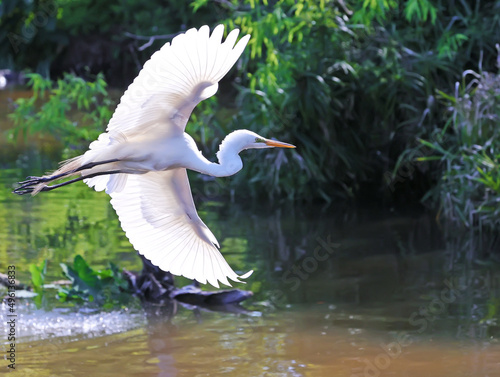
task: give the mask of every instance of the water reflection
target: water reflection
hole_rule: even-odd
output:
[[[483,263],[459,242],[443,239],[434,219],[422,214],[382,214],[377,210],[350,211],[288,208],[274,209],[258,207],[247,209],[237,205],[223,206],[209,201],[199,205],[200,214],[221,242],[223,253],[236,270],[245,271],[252,267],[256,272],[243,288],[254,292],[253,300],[245,305],[248,312],[229,314],[190,309],[177,305],[134,307],[105,313],[86,312],[80,308],[54,308],[49,311],[37,311],[29,301],[18,300],[21,315],[18,365],[25,375],[52,376],[104,375],[111,376],[133,375],[182,376],[226,375],[231,376],[487,376],[500,375],[499,313],[500,273],[497,265]],[[18,169],[0,170],[0,270],[5,271],[7,265],[16,264],[20,280],[29,281],[28,264],[49,259],[48,281],[61,278],[58,262],[70,262],[77,253],[83,255],[93,268],[106,268],[108,259],[130,270],[140,270],[141,262],[124,236],[106,195],[94,192],[82,184],[31,198],[10,196],[11,184],[25,175]],[[6,313],[3,306],[0,321],[5,323]],[[189,283],[177,278],[177,284]]]

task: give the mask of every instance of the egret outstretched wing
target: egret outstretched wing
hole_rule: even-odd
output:
[[[239,283],[239,276],[231,268],[218,250],[218,244],[214,235],[198,216],[192,197],[188,179],[186,169],[181,168],[158,172],[150,172],[140,175],[129,175],[123,191],[111,193],[111,202],[120,219],[121,225],[133,246],[137,250],[154,264],[166,271],[205,283],[208,282],[218,288],[218,281],[230,286],[228,278]]]
[[[239,30],[232,30],[222,44],[221,41],[224,30],[224,25],[218,25],[209,37],[209,26],[202,26],[199,30],[191,29],[183,34],[176,36],[171,43],[166,44],[147,61],[138,76],[128,88],[122,97],[120,103],[108,125],[107,131],[111,134],[118,132],[128,138],[132,136],[154,132],[155,137],[174,131],[184,131],[188,119],[195,106],[203,100],[215,94],[218,88],[218,82],[222,79],[235,63],[245,48],[250,36],[246,35],[235,45]]]
[[[249,40],[249,35],[244,36],[235,44],[240,31],[236,29],[230,32],[223,43],[224,25],[218,25],[209,36],[209,26],[203,26],[198,30],[192,29],[175,37],[171,43],[167,43],[147,61],[137,77],[124,93],[107,127],[107,132],[102,133],[97,140],[90,144],[89,149],[80,161],[82,165],[102,159],[109,146],[144,139],[163,139],[183,132],[192,111],[199,102],[215,94],[218,88],[218,83],[231,68],[240,56]],[[128,178],[122,174],[115,176],[101,176],[85,180],[85,183],[99,191],[106,189],[108,193],[121,189]],[[139,159],[146,157],[134,156]]]
[[[250,38],[247,34],[236,43],[239,31],[233,29],[222,44],[223,26],[219,24],[210,36],[208,26],[190,30],[176,37],[153,56],[124,94],[107,128],[90,146],[87,152],[65,162],[52,174],[40,177],[28,177],[14,192],[21,195],[52,190],[81,180],[98,191],[105,190],[112,197],[111,202],[119,217],[123,229],[136,250],[163,270],[218,287],[220,282],[230,286],[229,280],[238,281],[249,276],[251,272],[238,277],[219,252],[216,238],[197,214],[190,189],[186,168],[213,176],[224,177],[237,173],[243,166],[239,153],[244,150],[279,147],[294,148],[292,144],[266,139],[250,130],[237,130],[228,135],[221,144],[217,156],[220,163],[212,163],[201,154],[192,138],[183,133],[192,110],[201,101],[215,94],[219,82],[239,58]],[[76,175],[80,176],[52,186],[47,184]]]

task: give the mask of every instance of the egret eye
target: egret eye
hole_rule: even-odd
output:
[[[264,139],[260,138],[255,138],[255,142],[258,143],[263,143],[266,141]]]

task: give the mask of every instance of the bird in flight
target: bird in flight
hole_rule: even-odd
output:
[[[230,286],[228,279],[238,282],[251,275],[252,271],[240,276],[235,273],[218,250],[219,245],[214,235],[198,216],[192,197],[186,169],[216,177],[232,176],[244,167],[239,153],[245,149],[278,147],[295,148],[293,145],[265,138],[249,130],[237,130],[227,135],[220,145],[217,153],[218,163],[208,161],[198,149],[192,137],[184,131],[190,115],[197,104],[215,94],[220,80],[225,76],[243,52],[251,36],[247,35],[236,42],[240,30],[232,30],[223,42],[224,25],[217,25],[210,36],[208,25],[198,29],[191,29],[168,42],[147,61],[137,77],[124,93],[104,133],[91,143],[86,153],[62,163],[59,169],[51,174],[40,177],[29,177],[13,192],[20,195],[48,191],[82,180],[97,191],[104,191],[111,196],[111,203],[118,215],[122,227],[134,248],[162,270],[219,287],[219,282]],[[61,183],[48,185],[48,183],[72,176],[77,177]]]

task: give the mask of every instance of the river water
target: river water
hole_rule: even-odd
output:
[[[235,203],[219,202],[202,194],[214,191],[201,189],[195,194],[200,214],[219,240],[222,251],[233,268],[240,272],[255,269],[247,284],[236,287],[254,292],[253,296],[232,313],[183,306],[174,302],[164,307],[144,307],[137,303],[102,311],[89,305],[63,304],[54,300],[55,290],[47,289],[48,300],[38,309],[32,299],[18,298],[16,302],[15,370],[7,368],[11,361],[1,358],[0,373],[11,372],[20,376],[203,376],[416,376],[500,376],[500,328],[498,323],[500,302],[500,270],[496,264],[483,261],[458,234],[453,238],[444,239],[436,219],[425,214],[396,208],[390,211],[377,209],[303,208],[288,204],[270,206],[244,205],[236,196]],[[63,279],[59,263],[70,263],[78,253],[95,269],[105,269],[110,261],[127,270],[139,271],[142,264],[122,231],[106,194],[97,193],[80,183],[34,197],[18,197],[10,193],[14,184],[25,177],[56,166],[56,161],[40,162],[36,153],[24,152],[14,161],[4,162],[0,171],[0,272],[7,274],[8,266],[15,266],[17,279],[29,283],[28,265],[48,260],[47,282]],[[1,342],[8,352],[9,308],[5,302],[0,308]],[[178,285],[190,284],[186,279],[175,279]]]

